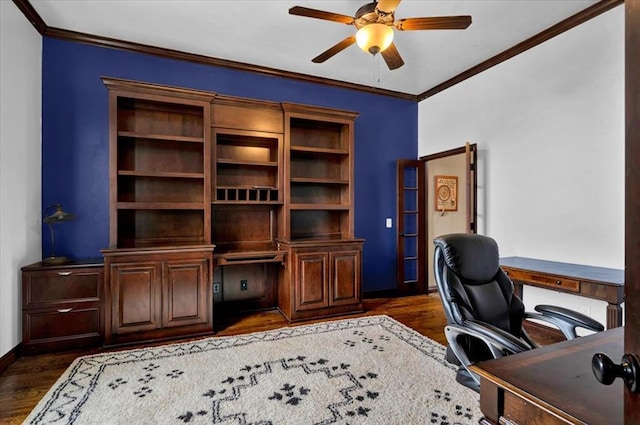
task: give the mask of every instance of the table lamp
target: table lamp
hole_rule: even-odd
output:
[[[68,258],[63,256],[59,257],[55,257],[55,242],[53,224],[69,221],[75,218],[75,215],[64,211],[61,204],[53,204],[46,208],[43,220],[44,223],[48,224],[51,236],[51,256],[42,260],[47,264],[60,264],[68,262]]]

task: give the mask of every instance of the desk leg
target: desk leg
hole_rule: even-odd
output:
[[[503,411],[503,390],[494,383],[482,377],[481,376],[480,403],[480,407],[481,411],[484,416],[480,422],[482,424],[498,424],[498,421]]]
[[[523,284],[515,282],[513,282],[514,286],[514,291],[520,300],[523,300]]]
[[[606,324],[607,329],[611,329],[622,326],[623,308],[618,304],[613,304],[609,303],[607,307],[607,311]]]

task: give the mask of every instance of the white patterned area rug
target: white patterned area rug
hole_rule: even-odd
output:
[[[29,424],[297,424],[476,424],[481,417],[478,394],[454,381],[456,369],[444,361],[445,347],[387,316],[371,316],[281,329],[232,337],[215,337],[183,343],[87,356],[76,359],[25,420]]]

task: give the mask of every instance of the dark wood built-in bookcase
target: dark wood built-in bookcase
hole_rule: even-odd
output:
[[[38,263],[23,268],[23,351],[28,354],[71,348],[80,345],[117,345],[209,334],[215,331],[214,308],[221,315],[246,310],[277,308],[290,322],[362,311],[362,240],[354,237],[354,122],[358,113],[327,108],[218,95],[214,93],[105,77],[109,100],[109,246],[102,250],[103,260],[54,266]]]
[[[110,90],[110,215],[110,246],[118,248],[204,244],[210,243],[209,219],[210,211],[210,188],[209,166],[210,156],[209,131],[209,109],[213,94],[174,89],[170,90],[129,82],[103,79]]]
[[[354,121],[358,115],[352,112],[294,104],[284,103],[285,141],[285,162],[288,190],[285,202],[279,246],[288,252],[286,267],[282,269],[279,284],[279,309],[290,320],[299,320],[362,310],[361,287],[362,249],[363,241],[354,237],[353,166]]]
[[[213,332],[213,306],[211,300],[211,278],[213,259],[213,246],[211,242],[210,112],[213,93],[167,87],[122,80],[103,78],[109,91],[110,177],[110,248],[103,250],[105,261],[105,343],[112,344]]]
[[[348,239],[353,237],[352,202],[353,160],[352,153],[353,133],[352,124],[355,114],[347,113],[337,122],[330,121],[323,115],[311,117],[307,109],[296,114],[296,109],[289,105],[286,115],[288,126],[289,190],[289,228],[283,238],[292,240],[315,239]]]
[[[277,308],[291,321],[361,311],[362,240],[354,238],[353,171],[354,122],[358,113],[296,104],[270,102],[104,77],[110,100],[110,248],[103,250],[105,261],[104,307],[106,344],[114,344],[212,332],[214,297],[220,312],[251,308]]]

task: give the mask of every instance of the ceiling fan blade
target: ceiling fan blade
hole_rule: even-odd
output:
[[[354,18],[349,16],[335,13],[318,10],[299,6],[295,6],[289,9],[289,14],[294,15],[313,18],[337,22],[347,24],[353,24]]]
[[[356,39],[354,34],[344,39],[316,57],[312,59],[312,62],[317,63],[321,63],[325,61],[341,51],[355,43]]]
[[[389,47],[383,51],[381,53],[389,69],[392,70],[399,68],[405,64],[393,42]]]
[[[377,3],[377,9],[386,14],[393,13],[397,7],[401,0],[379,0]]]
[[[424,30],[436,30],[459,29],[465,29],[471,24],[472,20],[471,16],[465,15],[463,16],[426,17],[416,18],[409,18],[398,20],[395,25],[396,28],[401,31]]]

